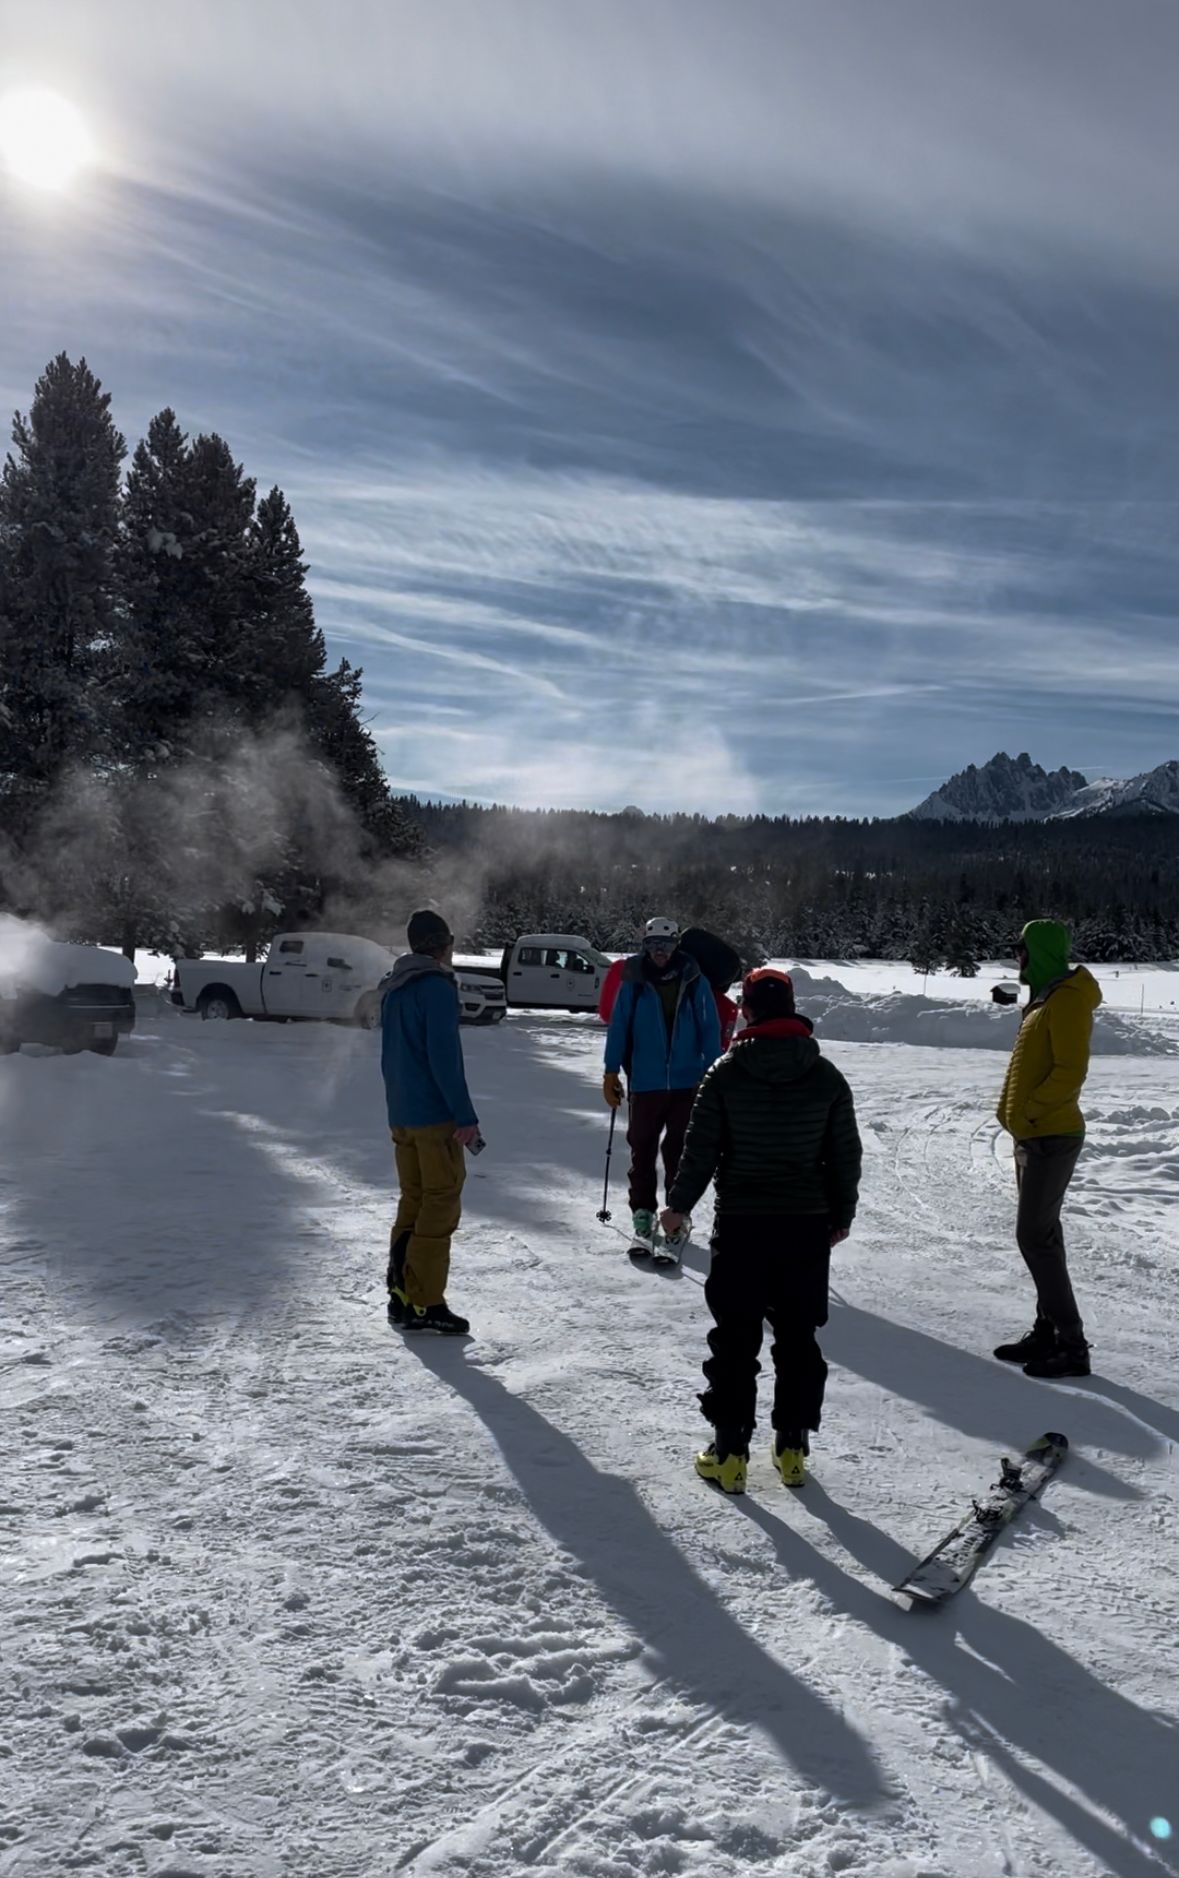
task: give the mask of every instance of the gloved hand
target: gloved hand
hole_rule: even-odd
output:
[[[604,1100],[610,1109],[615,1110],[622,1106],[625,1099],[625,1092],[621,1076],[616,1072],[608,1072],[604,1075],[602,1086]]]

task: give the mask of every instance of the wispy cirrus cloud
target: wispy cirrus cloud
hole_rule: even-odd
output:
[[[1175,630],[1179,256],[1171,233],[1178,139],[1172,95],[1179,14],[1143,0],[1113,11],[1093,0],[933,10],[915,0],[821,8],[791,0],[651,0],[640,9],[609,0],[577,16],[534,0],[305,4],[173,13],[131,0],[38,7],[10,0],[0,82],[31,77],[70,89],[92,110],[109,162],[86,198],[46,216],[10,192],[3,198],[8,316],[0,342],[0,388],[20,403],[51,350],[86,351],[132,434],[166,401],[190,428],[222,428],[254,473],[288,488],[310,553],[318,615],[333,648],[361,659],[391,776],[419,790],[551,802],[896,811],[922,782],[1016,740],[1052,764],[1099,746],[1127,772],[1177,753]]]

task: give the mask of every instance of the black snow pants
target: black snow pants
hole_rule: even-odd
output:
[[[827,1322],[831,1227],[826,1216],[747,1215],[718,1218],[705,1297],[716,1323],[708,1336],[710,1354],[703,1367],[708,1386],[699,1398],[704,1416],[738,1450],[746,1448],[756,1421],[757,1379],[765,1323],[773,1335],[774,1394],[772,1424],[778,1434],[819,1428],[827,1371],[814,1331]]]
[[[1083,1136],[1049,1136],[1016,1142],[1014,1152],[1018,1196],[1017,1242],[1037,1290],[1037,1320],[1046,1320],[1065,1341],[1083,1341],[1083,1325],[1070,1281],[1061,1218],[1063,1202],[1083,1145]]]

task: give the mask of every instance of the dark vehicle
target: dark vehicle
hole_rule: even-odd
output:
[[[134,967],[120,955],[91,947],[39,939],[0,979],[0,1054],[11,1054],[27,1043],[51,1046],[68,1053],[90,1052],[107,1056],[115,1054],[120,1036],[129,1035],[135,1027]]]

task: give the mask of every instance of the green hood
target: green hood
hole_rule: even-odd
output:
[[[1037,919],[1026,924],[1020,935],[1021,941],[1028,951],[1028,963],[1023,975],[1030,988],[1033,999],[1038,998],[1047,986],[1065,975],[1068,970],[1071,956],[1071,937],[1069,931],[1061,922],[1051,919]]]

